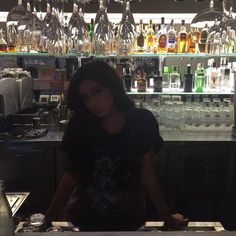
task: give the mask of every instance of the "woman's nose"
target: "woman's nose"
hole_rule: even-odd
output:
[[[92,108],[96,107],[97,101],[97,99],[93,98],[89,98],[87,102],[87,105]]]

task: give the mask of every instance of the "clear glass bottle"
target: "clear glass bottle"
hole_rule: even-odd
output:
[[[149,52],[153,52],[154,44],[154,33],[152,20],[149,20],[149,25],[146,32],[146,51]]]
[[[180,31],[178,35],[178,53],[186,53],[187,51],[187,34],[185,24],[185,20],[182,20],[181,25]]]
[[[137,34],[136,45],[136,51],[140,52],[144,52],[145,40],[145,33],[143,27],[143,22],[141,19],[140,21]]]
[[[196,53],[196,46],[195,39],[194,35],[195,36],[194,30],[192,27],[191,29],[187,35],[187,52],[190,53]]]
[[[172,67],[172,72],[170,74],[170,90],[174,91],[178,91],[180,87],[180,74],[178,72],[178,66],[174,65]]]
[[[211,90],[216,90],[218,91],[220,87],[220,81],[218,72],[216,66],[216,62],[213,62],[213,64],[211,70],[209,72],[208,81],[207,85],[208,83],[208,89]]]
[[[174,20],[171,20],[170,28],[167,33],[167,52],[170,53],[176,53],[176,31],[174,27]]]
[[[11,209],[8,201],[5,194],[5,189],[4,182],[1,178],[0,181],[0,235],[3,236],[14,236],[14,226]]]
[[[204,28],[201,30],[199,38],[199,52],[202,53],[206,53],[206,48],[208,36],[209,34],[208,25],[206,24]]]
[[[158,46],[158,53],[167,53],[167,32],[164,20],[166,19],[163,16],[161,19],[161,25],[160,30],[156,33],[158,34],[157,39],[158,37],[158,41],[157,44],[158,42],[157,48]]]

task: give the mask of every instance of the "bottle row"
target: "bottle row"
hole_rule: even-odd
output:
[[[214,92],[218,93],[223,92],[230,93],[234,91],[234,74],[232,71],[232,67],[236,66],[236,62],[229,63],[226,58],[221,58],[220,65],[217,66],[216,62],[212,59],[208,60],[208,67],[205,69],[203,63],[198,63],[197,67],[195,71],[193,71],[191,64],[188,64],[185,73],[181,74],[177,65],[172,65],[171,69],[165,65],[163,71],[152,71],[146,72],[141,69],[137,69],[132,72],[130,66],[125,66],[123,69],[123,74],[122,78],[124,87],[127,92],[183,92],[191,93],[192,92],[201,93]]]
[[[224,98],[221,100],[218,98],[214,98],[212,101],[208,98],[204,98],[202,102],[193,102],[189,101],[183,102],[181,98],[174,101],[167,99],[162,102],[159,100],[155,100],[148,102],[142,102],[140,105],[148,109],[153,113],[157,120],[160,126],[170,129],[177,129],[182,130],[195,127],[201,128],[222,127],[232,127],[234,120],[234,111],[233,104],[229,98]],[[141,102],[137,102],[139,106]]]
[[[235,25],[230,25],[232,15],[231,11],[221,22],[217,21],[213,27],[206,25],[203,29],[191,28],[188,32],[185,25],[185,20],[183,20],[179,31],[174,24],[174,20],[165,25],[165,18],[161,17],[161,22],[155,22],[150,19],[149,24],[144,25],[142,19],[138,25],[137,25],[132,14],[129,1],[125,1],[121,20],[119,24],[115,24],[109,21],[105,0],[99,0],[99,7],[95,19],[91,19],[91,24],[86,24],[83,12],[75,0],[73,6],[73,12],[70,18],[64,13],[63,8],[60,8],[53,2],[48,1],[46,14],[44,18],[39,6],[39,11],[38,13],[35,4],[32,12],[29,0],[26,7],[22,5],[22,0],[18,0],[18,5],[9,12],[7,19],[7,37],[5,41],[4,36],[0,31],[0,51],[35,52],[46,52],[58,54],[65,54],[71,52],[76,52],[82,54],[109,55],[109,54],[126,55],[137,53],[197,53],[224,54],[236,52]]]

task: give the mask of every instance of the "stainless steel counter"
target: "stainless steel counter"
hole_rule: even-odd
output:
[[[236,142],[236,137],[231,136],[231,132],[232,128],[230,127],[226,127],[219,128],[221,127],[213,128],[202,128],[196,127],[189,130],[172,130],[164,129],[160,128],[160,133],[163,138],[165,142],[232,142]],[[59,144],[61,142],[62,138],[64,132],[60,130],[50,130],[49,128],[49,130],[45,136],[39,138],[25,139],[8,139],[6,140],[0,139],[0,142],[31,142],[36,143],[38,142],[43,143],[47,142],[52,143],[50,144],[55,143]]]
[[[38,233],[35,232],[31,233],[30,232],[24,233],[16,233],[16,236],[64,236],[77,236],[75,235],[82,236],[234,236],[236,235],[236,231],[232,231],[212,232],[185,232],[181,231],[165,232],[138,232],[134,231],[136,232],[77,232],[79,233],[71,232],[58,232]]]

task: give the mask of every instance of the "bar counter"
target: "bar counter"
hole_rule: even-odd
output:
[[[164,129],[160,128],[160,133],[164,140],[164,141],[169,142],[230,142],[235,143],[236,141],[236,137],[233,137],[231,133],[232,129],[231,127],[223,128],[224,127],[221,128],[217,127],[216,129],[212,128],[193,128],[190,130],[172,130]],[[49,130],[45,136],[39,138],[25,139],[0,139],[0,142],[31,142],[35,143],[39,142],[43,143],[45,142],[54,143],[56,144],[61,142],[64,131],[62,131],[56,128],[51,128],[53,129],[49,129]]]
[[[75,235],[82,236],[155,236],[205,236],[234,236],[236,235],[236,231],[232,231],[212,232],[208,232],[210,231],[204,232],[185,232],[181,231],[163,232],[138,232],[134,231],[136,232],[77,232],[79,233],[71,232],[58,232],[38,233],[35,232],[31,233],[30,232],[24,233],[16,233],[16,236],[64,236],[77,236]]]

